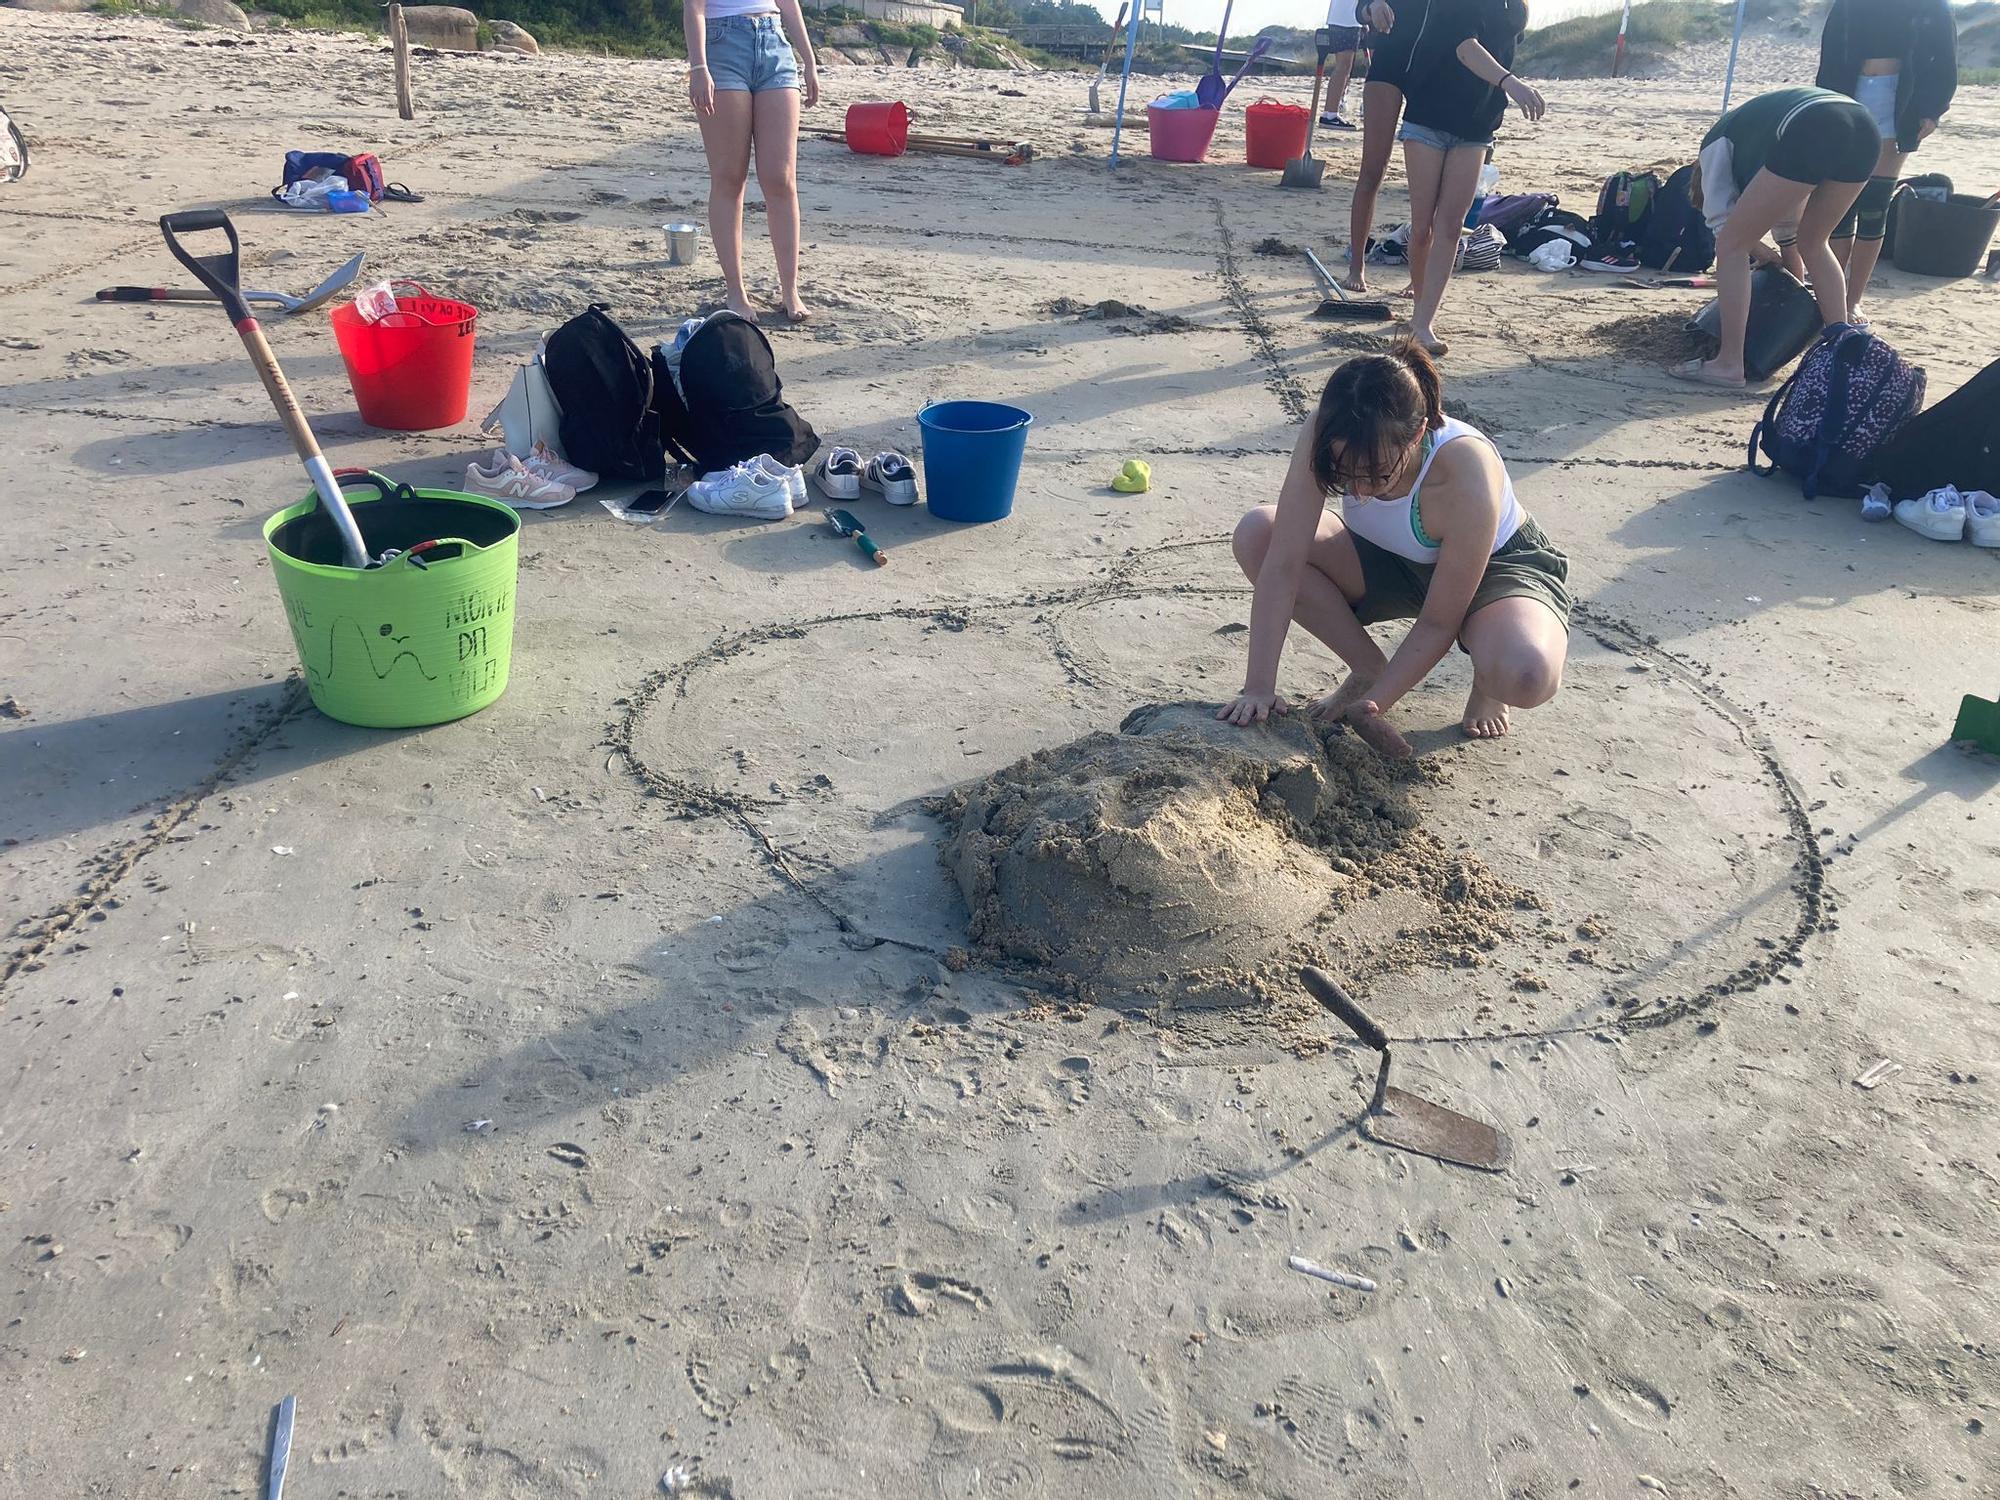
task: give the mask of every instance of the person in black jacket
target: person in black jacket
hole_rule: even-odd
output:
[[[1433,329],[1454,266],[1460,230],[1473,203],[1483,162],[1511,99],[1529,120],[1539,120],[1546,110],[1541,94],[1512,73],[1512,57],[1528,20],[1524,0],[1432,0],[1426,29],[1410,58],[1401,131],[1411,203],[1409,254],[1414,299],[1409,337],[1435,357],[1448,348]]]
[[[1833,237],[1834,247],[1847,271],[1848,322],[1860,322],[1860,301],[1881,253],[1890,198],[1906,156],[1935,130],[1953,98],[1957,80],[1956,31],[1948,0],[1834,0],[1823,30],[1817,86],[1847,95],[1868,109],[1882,136],[1882,145],[1875,171]]]

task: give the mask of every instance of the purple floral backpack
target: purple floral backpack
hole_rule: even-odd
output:
[[[1749,465],[1756,473],[1771,474],[1781,469],[1799,479],[1807,500],[1824,493],[1859,495],[1867,461],[1921,408],[1926,388],[1926,374],[1900,357],[1885,341],[1864,329],[1844,324],[1828,328],[1772,398],[1749,438]],[[1771,467],[1759,465],[1759,448]]]

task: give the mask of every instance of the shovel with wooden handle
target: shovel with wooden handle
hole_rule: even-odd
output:
[[[1114,57],[1119,39],[1123,32],[1130,4],[1122,3],[1113,26],[1099,70],[1091,81],[1088,90],[1088,113],[1094,116],[1101,113],[1100,89],[1108,70],[1109,63]]]
[[[274,291],[242,289],[238,292],[244,302],[276,304],[288,316],[295,316],[322,306],[356,279],[363,263],[365,253],[357,253],[317,287],[302,297]],[[131,286],[117,286],[101,289],[95,294],[96,300],[145,302],[168,301],[218,301],[219,294],[209,289],[152,288]]]
[[[1328,58],[1331,52],[1331,38],[1328,29],[1322,28],[1315,33],[1317,57],[1307,139],[1302,156],[1287,161],[1280,183],[1282,187],[1316,189],[1321,187],[1325,163],[1312,155],[1312,145],[1319,118],[1321,93]]]
[[[344,566],[359,570],[369,566],[366,549],[356,521],[294,395],[239,287],[239,241],[228,215],[220,210],[198,210],[162,216],[160,226],[170,251],[222,305],[236,329],[258,375],[341,540]],[[221,230],[228,239],[228,251],[198,257],[183,246],[178,235]]]

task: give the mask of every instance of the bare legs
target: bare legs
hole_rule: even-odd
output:
[[[1365,261],[1367,241],[1372,228],[1376,199],[1395,145],[1395,138],[1404,98],[1399,88],[1385,82],[1371,81],[1363,85],[1363,131],[1362,154],[1353,189],[1348,274],[1340,284],[1349,291],[1366,292]]]
[[[1883,249],[1883,239],[1852,238],[1833,241],[1831,248],[1845,270],[1848,298],[1846,321],[1857,321],[1861,301]],[[1907,158],[1893,139],[1884,142],[1873,176],[1898,179]]]
[[[1510,707],[1534,707],[1551,699],[1560,686],[1567,651],[1567,632],[1556,614],[1536,599],[1518,597],[1496,600],[1465,619],[1459,638],[1474,667],[1474,683],[1461,724],[1468,735],[1482,739],[1508,733]],[[1315,701],[1308,712],[1322,720],[1338,719],[1368,695],[1387,664],[1385,655],[1353,612],[1365,589],[1361,563],[1351,537],[1337,515],[1323,514],[1301,583],[1294,618],[1346,664],[1350,672],[1339,688]],[[1276,507],[1262,505],[1244,515],[1233,537],[1234,555],[1246,575],[1255,581],[1269,545]]]
[[[1742,385],[1745,377],[1744,352],[1749,312],[1751,265],[1749,251],[1782,220],[1797,215],[1800,224],[1796,250],[1810,278],[1823,321],[1831,324],[1845,321],[1848,312],[1843,270],[1829,246],[1829,235],[1860,191],[1861,184],[1828,182],[1814,186],[1792,181],[1761,169],[1743,191],[1717,235],[1716,275],[1721,314],[1720,348],[1715,358],[1689,370],[1690,377],[1710,384]]]
[[[1353,51],[1348,51],[1336,55],[1334,70],[1329,79],[1325,108],[1328,112],[1339,116],[1357,54]]]
[[[1411,197],[1411,234],[1409,246],[1415,297],[1411,318],[1411,338],[1436,356],[1445,353],[1447,347],[1435,334],[1434,323],[1452,273],[1460,231],[1476,190],[1485,147],[1479,144],[1458,145],[1447,152],[1413,141],[1405,141],[1405,162]]]
[[[798,292],[800,219],[795,177],[799,95],[794,89],[773,89],[754,94],[741,90],[718,90],[714,115],[699,121],[710,172],[708,215],[712,240],[726,286],[727,306],[739,315],[755,322],[757,314],[745,291],[742,264],[742,226],[744,198],[754,144],[758,180],[763,193],[785,311],[795,322],[807,314]]]

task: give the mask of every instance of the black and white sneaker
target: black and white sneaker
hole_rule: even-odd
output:
[[[1594,247],[1580,258],[1579,264],[1583,269],[1596,272],[1626,274],[1639,270],[1642,265],[1636,255],[1622,249],[1606,249]]]

